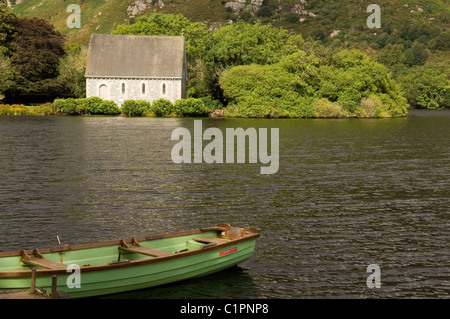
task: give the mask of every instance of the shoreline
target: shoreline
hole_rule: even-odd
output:
[[[409,108],[405,115],[391,116],[384,117],[380,116],[359,116],[355,115],[343,116],[332,116],[328,117],[318,116],[292,117],[254,117],[234,115],[227,115],[224,109],[217,109],[208,113],[208,115],[202,116],[181,116],[174,114],[160,116],[150,113],[144,114],[140,116],[129,116],[122,113],[113,115],[103,114],[70,114],[61,112],[54,109],[50,103],[28,106],[15,104],[11,105],[5,104],[0,104],[0,116],[30,116],[34,117],[49,116],[87,117],[119,117],[142,118],[146,117],[151,118],[204,118],[227,119],[377,119],[400,118],[404,118],[410,116],[410,112],[423,111],[444,111],[448,108],[430,109]]]
[[[179,116],[174,114],[159,116],[152,114],[146,114],[139,116],[129,116],[122,113],[113,115],[103,114],[69,114],[57,111],[52,108],[51,104],[46,104],[34,106],[18,105],[8,105],[0,104],[0,116],[58,116],[81,117],[120,117],[141,118],[146,117],[155,118],[159,117],[166,118],[188,118],[192,117],[199,118],[197,117],[224,119],[240,118],[255,119],[363,119],[386,118],[400,118],[407,117],[408,113],[404,115],[383,117],[358,116],[354,115],[344,116],[333,116],[329,117],[317,116],[293,117],[254,117],[235,115],[226,115],[223,109],[217,109],[204,116]],[[413,111],[417,109],[409,109]],[[442,108],[437,110],[443,110]]]

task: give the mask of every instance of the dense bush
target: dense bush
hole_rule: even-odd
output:
[[[121,109],[122,113],[126,116],[142,116],[151,109],[151,105],[150,102],[143,100],[125,100],[123,104]]]
[[[444,74],[438,70],[430,68],[425,70],[424,72],[417,77],[417,104],[421,107],[432,109],[437,109],[445,106],[445,94],[448,89],[448,78],[446,74]]]
[[[204,116],[209,113],[209,109],[204,104],[203,100],[199,99],[191,98],[187,98],[189,99],[180,99],[175,102],[174,107],[174,113],[179,116]]]
[[[444,89],[443,98],[443,103],[442,105],[447,108],[450,108],[450,86],[447,86],[445,90]]]
[[[74,100],[79,106],[80,114],[99,115],[116,115],[121,113],[115,102],[111,101],[103,100],[98,97],[90,97],[88,98],[82,98]]]
[[[103,100],[97,97],[92,97],[88,98],[84,98],[76,99],[71,98],[63,99],[54,99],[52,106],[55,111],[70,115],[81,115],[85,114],[96,115],[117,115],[121,113],[118,107],[115,102]]]
[[[438,108],[449,107],[449,83],[447,75],[439,70],[434,68],[427,68],[422,72],[417,74],[412,72],[402,76],[399,79],[404,91],[409,104],[414,107],[421,108],[436,109]]]
[[[157,116],[162,116],[169,115],[174,111],[174,107],[171,101],[170,101],[166,99],[160,99],[153,101],[153,102],[150,109],[152,113],[153,113]]]
[[[107,100],[104,100],[99,106],[99,112],[95,114],[108,115],[117,115],[121,113],[120,110],[115,102]]]
[[[81,109],[76,101],[77,100],[72,98],[69,98],[65,99],[56,99],[54,100],[52,105],[54,109],[58,112],[59,112],[70,115],[79,115],[81,111]]]
[[[426,50],[425,45],[419,42],[415,42],[411,47],[405,51],[405,57],[406,59],[405,64],[409,66],[422,65],[423,65],[428,57],[428,54]]]

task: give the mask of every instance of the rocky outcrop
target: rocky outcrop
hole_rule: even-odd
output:
[[[257,10],[262,6],[263,0],[251,0],[249,4],[248,2],[250,1],[244,0],[231,0],[233,1],[229,1],[224,4],[225,8],[231,8],[233,12],[234,13],[239,14],[243,10],[248,11],[254,14],[256,14]]]
[[[161,8],[163,8],[165,4],[164,4],[163,0],[135,0],[132,4],[128,6],[127,11],[128,17],[133,18],[141,14],[148,9],[156,7]]]
[[[238,15],[245,11],[250,12],[254,17],[263,4],[263,0],[230,0],[224,3],[224,8],[230,8],[234,14]],[[305,8],[307,4],[307,0],[298,0],[298,2],[292,5],[283,4],[283,2],[279,0],[277,5],[275,9],[280,12],[289,13],[293,13],[301,16],[300,21],[304,20],[306,16],[307,17],[315,17],[315,14],[306,10]]]

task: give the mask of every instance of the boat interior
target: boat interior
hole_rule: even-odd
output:
[[[202,228],[196,232],[188,232],[175,234],[150,236],[117,241],[73,246],[67,245],[61,245],[45,249],[22,250],[14,253],[9,256],[0,253],[0,271],[12,271],[37,269],[66,270],[68,266],[74,264],[80,267],[84,267],[125,263],[135,260],[166,257],[182,253],[206,248],[230,242],[232,240],[244,237],[254,232],[248,229],[231,227],[227,224],[219,224],[218,226]]]

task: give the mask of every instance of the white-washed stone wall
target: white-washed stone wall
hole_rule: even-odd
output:
[[[132,79],[110,78],[87,78],[86,83],[86,97],[91,97],[96,96],[108,100],[112,100],[120,107],[126,99],[141,100],[146,100],[151,103],[155,100],[162,98],[169,100],[173,103],[177,100],[183,98],[182,89],[182,79]],[[126,85],[123,93],[122,89],[122,84]],[[143,92],[142,84],[145,84],[145,92]],[[105,94],[100,96],[100,90]],[[99,88],[102,86],[106,86],[102,90]]]

